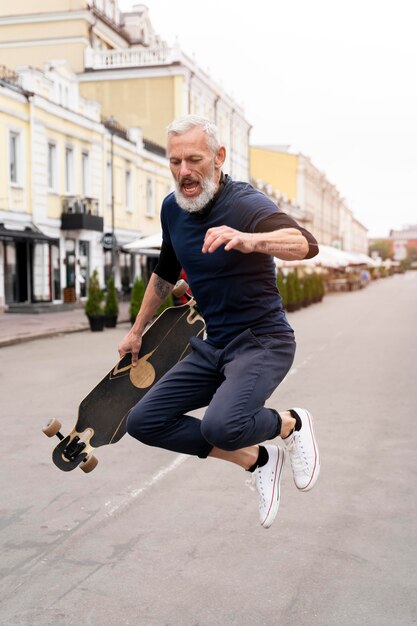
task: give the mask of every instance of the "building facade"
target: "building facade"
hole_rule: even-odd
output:
[[[413,268],[417,268],[417,224],[409,224],[400,229],[392,229],[387,238],[373,238],[369,240],[370,248],[375,254],[379,254],[384,258],[389,258],[397,262],[407,261],[413,264]]]
[[[118,287],[130,283],[140,270],[137,257],[124,248],[125,244],[160,230],[159,209],[163,199],[173,188],[165,151],[166,125],[176,117],[189,113],[203,115],[215,121],[228,153],[225,170],[236,178],[249,180],[249,125],[241,108],[191,59],[177,46],[168,47],[154,31],[146,5],[138,4],[130,13],[121,13],[116,0],[16,0],[11,8],[0,5],[0,63],[3,67],[0,82],[0,124],[2,160],[9,165],[0,174],[0,307],[22,303],[70,301],[85,297],[89,274],[97,268],[103,285],[112,272]]]
[[[32,68],[21,68],[19,73],[2,68],[0,75],[0,160],[7,166],[0,169],[0,307],[28,303],[72,301],[86,296],[88,277],[94,269],[98,269],[102,284],[114,273],[118,286],[130,283],[138,270],[137,259],[122,247],[142,234],[146,235],[159,229],[159,208],[164,197],[171,189],[171,177],[166,158],[145,144],[139,129],[125,129],[113,120],[101,120],[100,104],[80,97],[77,77],[66,62],[47,63],[43,72]]]
[[[264,182],[269,185],[282,202],[298,207],[305,216],[305,224],[315,235],[319,243],[354,252],[367,253],[367,229],[356,219],[337,189],[313,163],[309,158],[301,154],[294,154],[290,152],[288,146],[251,146],[250,151],[250,169],[252,178],[260,185]]]
[[[241,107],[189,57],[176,45],[169,47],[154,31],[147,7],[142,4],[136,4],[131,12],[123,13],[119,10],[117,0],[17,0],[13,5],[13,16],[5,6],[0,8],[0,63],[14,69],[22,64],[40,67],[52,59],[65,59],[78,77],[81,93],[85,98],[100,101],[104,118],[114,116],[124,127],[141,127],[144,139],[164,147],[166,126],[176,117],[190,113],[202,115],[214,121],[218,125],[221,141],[229,148],[225,169],[235,179],[249,180],[249,138],[250,126]]]

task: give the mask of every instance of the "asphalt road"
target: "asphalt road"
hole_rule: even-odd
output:
[[[50,460],[53,443],[40,430],[51,417],[59,417],[67,431],[73,424],[79,402],[117,359],[116,346],[127,326],[97,334],[82,332],[0,349],[2,453],[0,463],[1,507],[1,623],[10,626],[123,626],[408,626],[417,623],[417,467],[416,460],[417,272],[378,281],[362,291],[328,296],[322,303],[290,315],[299,343],[294,368],[269,403],[277,409],[304,405],[313,412],[322,459],[322,473],[314,491],[300,494],[293,485],[289,465],[284,470],[281,507],[274,525],[268,531],[258,526],[257,495],[245,485],[246,474],[235,466],[212,459],[204,461],[145,447],[126,436],[119,444],[97,450],[99,465],[92,474],[60,472]]]

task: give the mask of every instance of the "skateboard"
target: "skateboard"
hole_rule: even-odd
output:
[[[79,466],[86,474],[96,467],[98,460],[92,453],[94,449],[104,445],[117,443],[126,432],[127,417],[132,408],[163,375],[190,352],[190,339],[194,336],[203,336],[205,329],[204,321],[197,311],[194,300],[190,296],[187,304],[166,308],[143,334],[141,348],[136,367],[131,366],[131,354],[125,355],[81,402],[78,411],[78,418],[71,432],[65,436],[61,433],[61,424],[58,419],[53,419],[43,428],[43,432],[49,437],[57,436],[61,441],[52,452],[52,460],[59,469],[68,472]],[[188,288],[184,280],[174,290],[175,295],[182,295]]]

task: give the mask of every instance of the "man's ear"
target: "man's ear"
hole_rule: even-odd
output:
[[[215,166],[217,169],[221,169],[225,161],[226,157],[226,150],[224,146],[220,146],[215,157]]]

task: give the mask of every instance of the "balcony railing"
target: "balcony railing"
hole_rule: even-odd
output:
[[[178,46],[170,47],[166,45],[160,45],[156,47],[138,49],[116,50],[104,51],[87,48],[85,52],[85,67],[91,69],[108,69],[130,67],[138,67],[160,65],[170,65],[182,59],[182,54]]]
[[[103,232],[103,217],[98,215],[99,205],[97,198],[74,196],[67,196],[62,198],[61,230],[91,230]]]

